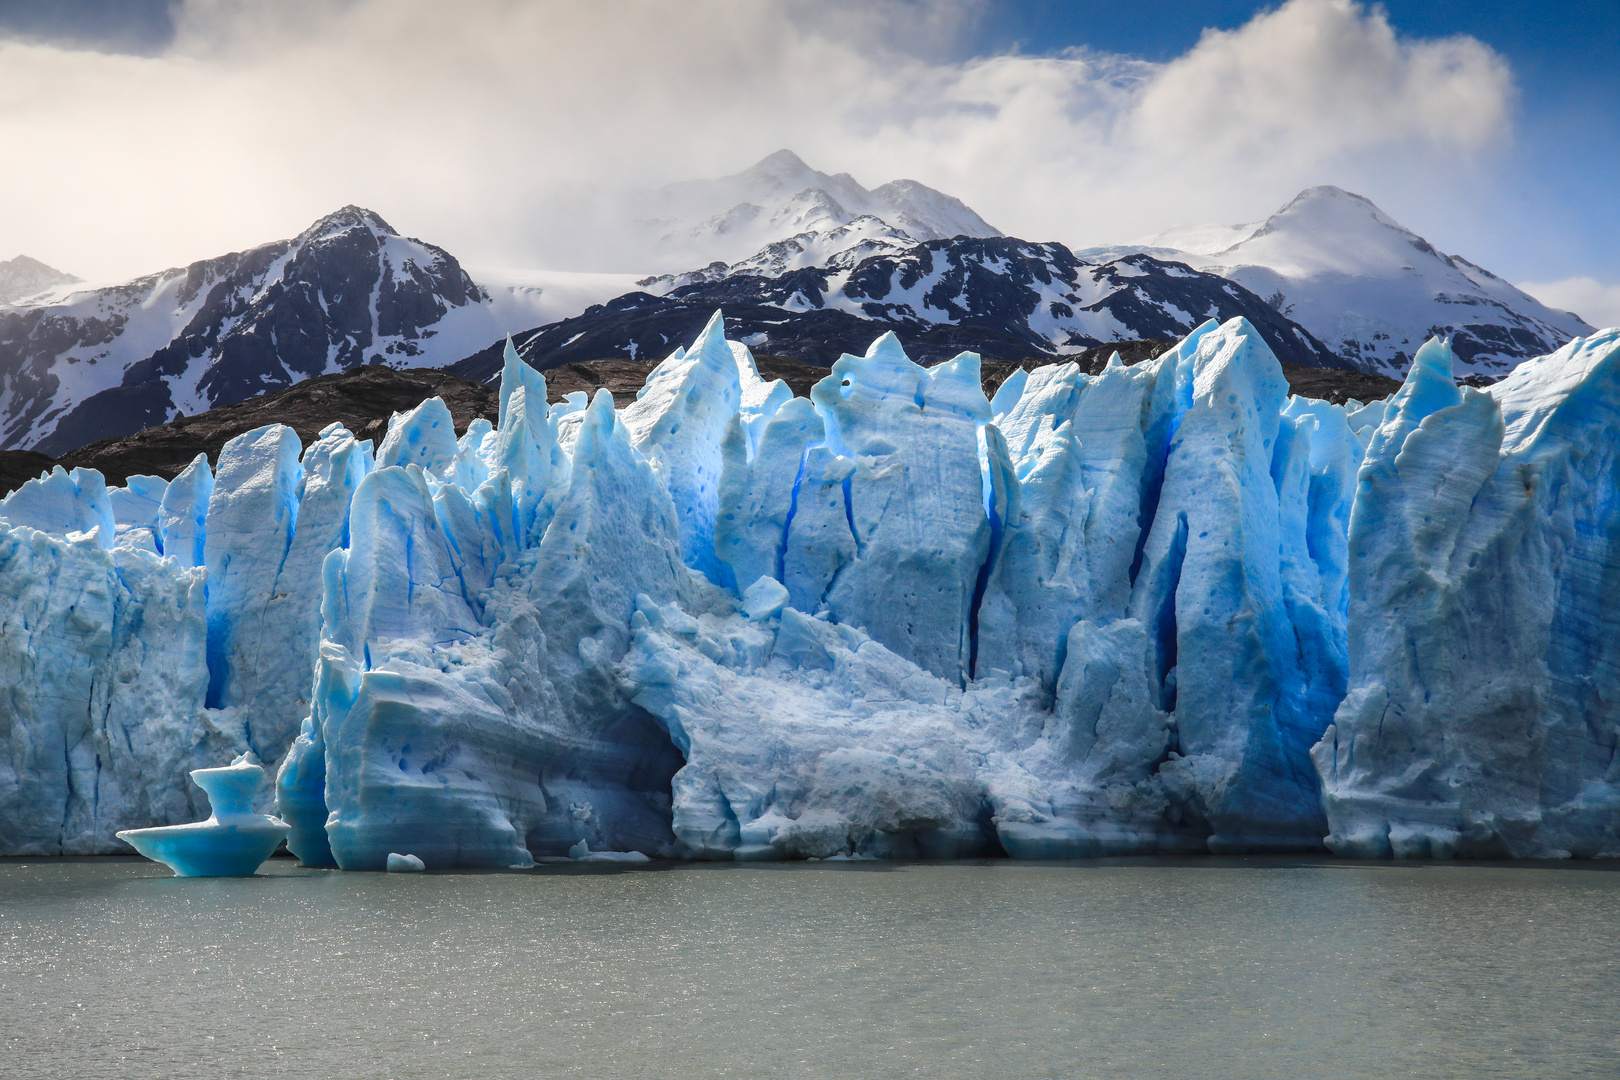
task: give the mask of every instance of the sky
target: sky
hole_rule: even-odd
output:
[[[1620,322],[1620,4],[1453,2],[1075,0],[729,0],[564,2],[391,0],[55,0],[0,0],[0,144],[14,149],[0,173],[0,260],[22,252],[90,280],[117,280],[291,235],[348,202],[375,209],[401,231],[444,246],[469,266],[632,271],[653,269],[615,228],[623,203],[605,195],[738,171],[783,146],[825,172],[847,171],[868,187],[905,176],[958,196],[1007,234],[1079,247],[1131,242],[1175,225],[1261,220],[1307,186],[1331,183],[1366,196],[1424,237],[1602,325]]]

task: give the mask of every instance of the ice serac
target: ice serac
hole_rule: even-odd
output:
[[[280,761],[310,710],[312,673],[320,641],[320,608],[310,601],[322,592],[322,565],[329,552],[348,546],[351,504],[358,485],[373,469],[369,443],[357,442],[342,425],[332,424],[302,454],[300,478],[295,492],[298,507],[294,533],[253,629],[259,632],[239,677],[253,686],[254,740],[270,761]],[[239,640],[252,640],[245,630],[238,633]]]
[[[114,545],[116,528],[112,505],[102,476],[97,470],[77,468],[70,473],[57,466],[37,479],[28,481],[0,501],[0,523],[13,526],[24,526],[62,536],[78,533],[91,535],[96,545],[107,549]]]
[[[611,395],[599,390],[585,415],[575,453],[572,485],[538,549],[524,587],[545,631],[547,651],[554,678],[562,685],[568,715],[583,718],[611,715],[624,707],[612,667],[624,654],[629,642],[629,623],[638,595],[646,594],[664,603],[686,597],[694,585],[681,560],[679,528],[675,509],[656,470],[630,443],[630,433],[614,412]]]
[[[1323,782],[1331,849],[1349,855],[1412,857],[1583,857],[1620,855],[1620,796],[1615,753],[1620,733],[1620,470],[1615,433],[1620,424],[1620,331],[1606,331],[1524,364],[1487,393],[1452,384],[1450,347],[1438,340],[1426,343],[1368,446],[1349,527],[1349,692],[1314,754]]]
[[[649,717],[629,703],[617,667],[630,645],[630,620],[639,594],[690,605],[715,590],[681,563],[682,541],[676,511],[661,475],[635,448],[608,392],[599,390],[584,414],[575,448],[569,489],[517,586],[495,609],[496,641],[526,648],[525,626],[537,627],[547,672],[532,710],[544,717],[565,751],[551,754],[540,772],[547,799],[547,817],[530,828],[530,846],[545,854],[561,854],[583,839],[596,851],[635,851],[667,856],[676,850],[669,828],[669,780],[680,759]]]
[[[793,397],[774,413],[755,442],[739,416],[728,429],[722,446],[723,462],[715,537],[716,555],[729,567],[736,582],[744,587],[764,575],[783,580],[789,528],[795,521],[810,448],[824,444],[825,427],[810,400]]]
[[[214,483],[213,473],[205,454],[198,454],[167,486],[159,508],[158,529],[162,554],[175,558],[183,568],[206,566],[206,520]]]
[[[992,486],[992,495],[1007,491],[996,519],[1003,531],[977,614],[974,674],[996,670],[1033,676],[1052,687],[1060,670],[1068,631],[1091,608],[1084,524],[1092,494],[1084,487],[1081,472],[1081,447],[1067,418],[1056,429],[1045,429],[1029,449],[1021,471],[1016,470],[1003,442],[999,451],[1007,457],[1011,476]],[[987,426],[986,431],[1000,436],[999,428]],[[992,462],[987,438],[986,463]]]
[[[1172,422],[1176,366],[1216,324],[1209,321],[1182,342],[1169,357],[1127,368],[1114,358],[1097,377],[1087,377],[1073,364],[1042,367],[1030,373],[1019,395],[995,421],[1005,436],[1020,486],[1019,511],[1006,522],[1004,540],[979,613],[979,662],[984,669],[1034,675],[1051,688],[1063,666],[1069,629],[1082,617],[1100,626],[1127,616],[1146,537],[1156,515]]]
[[[127,850],[112,837],[120,829],[199,817],[185,774],[245,750],[239,731],[223,730],[202,706],[209,679],[205,659],[204,574],[146,551],[102,547],[95,536],[77,530],[67,539],[27,527],[0,529],[0,741],[0,850],[13,855],[98,854]]]
[[[356,490],[349,514],[350,543],[347,549],[327,555],[324,567],[323,636],[342,645],[355,657],[368,658],[367,669],[397,649],[448,645],[475,633],[480,624],[468,606],[433,500],[425,472],[412,465],[380,468],[366,476]]]
[[[350,512],[350,546],[326,557],[321,648],[311,715],[282,770],[277,790],[292,833],[288,843],[304,862],[334,861],[345,869],[383,869],[389,854],[407,846],[429,867],[523,865],[534,852],[559,856],[582,841],[598,849],[670,855],[668,778],[678,766],[677,756],[649,718],[625,700],[615,668],[627,649],[635,595],[642,592],[670,602],[687,597],[694,584],[681,558],[674,508],[661,477],[633,446],[604,391],[583,416],[563,494],[537,545],[512,548],[509,565],[490,580],[479,602],[471,599],[428,475],[416,466],[381,468],[360,483]],[[522,431],[525,388],[509,397],[509,420]]]
[[[456,469],[459,448],[450,411],[441,398],[433,397],[425,400],[413,409],[392,415],[382,444],[377,449],[376,460],[379,467],[415,465],[438,480],[450,479]]]
[[[232,439],[221,450],[208,506],[203,547],[207,576],[207,599],[209,688],[206,704],[212,709],[236,708],[248,748],[257,753],[262,744],[269,759],[277,759],[293,736],[296,716],[260,723],[261,661],[283,648],[283,628],[264,619],[292,544],[298,516],[298,488],[302,478],[301,445],[295,431],[282,425],[268,425]]]
[[[159,522],[162,501],[166,493],[167,483],[161,477],[134,475],[128,478],[124,487],[108,490],[108,501],[113,514],[115,529],[114,545],[161,554],[162,536]]]
[[[510,488],[511,526],[497,531],[506,535],[505,545],[514,552],[521,546],[535,546],[549,522],[561,493],[566,488],[569,460],[559,446],[548,414],[546,385],[543,376],[522,361],[508,339],[505,349],[499,401],[498,427],[480,440],[483,470],[477,481],[505,470]],[[490,489],[478,493],[473,499],[486,507],[505,506],[506,494]],[[475,485],[464,483],[465,491],[472,492]],[[468,441],[472,440],[475,431],[469,426]]]
[[[382,869],[388,853],[410,839],[430,865],[505,864],[520,860],[522,844],[499,801],[500,791],[481,781],[451,750],[454,730],[467,731],[501,716],[499,703],[478,680],[445,679],[439,658],[476,636],[481,627],[465,600],[422,468],[410,465],[379,468],[359,483],[350,513],[350,547],[328,554],[324,565],[323,644],[317,678],[329,696],[320,702],[328,840],[337,863],[345,868]],[[432,822],[432,842],[421,833]]]
[[[1208,323],[1160,358],[1129,369],[1111,363],[1098,377],[1054,384],[1037,371],[996,425],[1009,430],[1020,481],[1019,518],[1009,524],[1000,560],[981,610],[981,658],[1005,657],[1011,671],[1038,676],[1054,696],[1037,738],[1009,755],[987,784],[1001,843],[1011,854],[1028,857],[1302,848],[1320,845],[1321,814],[1307,751],[1344,693],[1343,547],[1326,534],[1347,515],[1346,475],[1358,450],[1336,408],[1319,402],[1288,403],[1279,365],[1259,336],[1240,318],[1218,327]]]
[[[1324,830],[1309,750],[1325,729],[1343,689],[1330,659],[1320,661],[1323,687],[1309,687],[1304,659],[1333,649],[1321,636],[1329,617],[1309,588],[1285,596],[1283,558],[1307,527],[1294,500],[1284,505],[1274,471],[1302,447],[1280,437],[1288,388],[1275,357],[1245,320],[1237,319],[1201,336],[1193,348],[1176,354],[1174,423],[1155,515],[1132,602],[1132,612],[1153,638],[1161,707],[1175,716],[1175,755],[1160,770],[1167,792],[1209,823],[1211,850],[1293,849],[1319,847]]]
[[[979,357],[968,353],[930,370],[911,362],[892,333],[882,335],[862,358],[845,354],[812,390],[812,398],[826,425],[826,446],[853,466],[842,478],[844,508],[855,557],[837,564],[819,590],[800,582],[798,594],[819,593],[834,620],[863,628],[877,641],[946,679],[966,681],[972,658],[971,626],[980,573],[992,553],[993,529],[986,507],[978,430],[992,416],[979,381]],[[797,516],[788,534],[786,573],[811,560],[799,554]],[[825,469],[819,481],[825,502],[830,486]]]
[[[731,418],[739,412],[742,390],[738,361],[724,335],[723,317],[717,310],[691,349],[679,357],[671,356],[650,373],[643,394],[624,411],[623,424],[631,433],[636,448],[660,471],[675,505],[684,561],[718,585],[736,585],[714,553],[715,523],[722,466],[722,444]]]
[[[794,397],[791,389],[782,379],[766,380],[760,376],[753,355],[746,345],[730,340],[729,345],[737,365],[739,378],[739,408],[738,419],[748,435],[750,455],[756,451],[765,426],[779,409]]]

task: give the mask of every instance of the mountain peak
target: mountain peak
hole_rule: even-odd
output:
[[[1149,248],[1175,247],[1193,268],[1215,272],[1251,289],[1361,370],[1399,375],[1406,371],[1420,345],[1437,332],[1451,331],[1460,372],[1498,376],[1526,357],[1551,352],[1572,337],[1592,332],[1578,316],[1553,310],[1503,280],[1461,258],[1445,254],[1420,235],[1400,224],[1367,197],[1330,185],[1306,188],[1259,225],[1178,227],[1147,240]]]
[[[1331,185],[1320,185],[1303,190],[1279,210],[1270,216],[1251,239],[1281,229],[1302,227],[1318,234],[1364,229],[1368,220],[1386,228],[1393,229],[1407,236],[1416,236],[1390,217],[1368,198]]]
[[[681,181],[646,194],[637,209],[656,208],[643,221],[649,232],[658,231],[659,262],[666,266],[703,266],[705,270],[651,276],[646,280],[675,282],[696,275],[707,281],[715,262],[752,274],[771,266],[777,274],[795,266],[818,264],[868,243],[909,244],[964,235],[981,237],[1001,235],[961,201],[913,180],[895,180],[870,191],[846,171],[830,174],[816,170],[790,149],[780,149],[738,173],[715,178]]]
[[[1375,204],[1365,197],[1333,185],[1316,185],[1303,190],[1287,205],[1324,199],[1342,199],[1356,201],[1376,210]]]
[[[753,172],[760,171],[811,171],[806,163],[792,150],[784,148],[772,153],[759,161],[747,171]]]
[[[783,149],[772,153],[730,179],[742,185],[739,194],[745,193],[756,200],[767,193],[791,193],[814,187],[839,187],[839,177],[831,177],[812,168],[791,150]],[[849,184],[855,183],[845,177]]]
[[[14,258],[0,263],[0,305],[16,303],[57,286],[79,283],[82,279],[55,269],[26,255],[19,255]]]
[[[375,212],[354,204],[349,204],[319,219],[301,233],[297,239],[302,242],[308,242],[355,228],[363,228],[382,235],[397,236],[398,232]]]
[[[0,262],[0,273],[30,273],[68,278],[72,276],[55,269],[25,254],[20,254],[12,259]]]

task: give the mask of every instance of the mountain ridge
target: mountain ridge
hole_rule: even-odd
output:
[[[1086,262],[1058,243],[1034,244],[1014,238],[957,238],[867,257],[849,269],[802,267],[774,277],[740,273],[680,286],[663,295],[631,293],[592,307],[578,315],[513,335],[521,357],[541,369],[606,357],[659,358],[695,336],[716,309],[722,310],[733,338],[763,352],[828,367],[843,353],[859,355],[881,334],[894,331],[911,357],[922,364],[942,362],[965,350],[992,361],[1059,360],[1118,340],[1179,339],[1207,319],[1248,318],[1282,362],[1315,369],[1351,367],[1252,292],[1222,278],[1139,254],[1104,263]],[[499,371],[503,338],[451,368],[467,378],[488,379]]]
[[[925,363],[970,350],[995,363],[1059,358],[1112,341],[1182,336],[1206,318],[1246,317],[1285,363],[1400,376],[1421,339],[1450,335],[1464,378],[1489,379],[1590,329],[1577,315],[1555,312],[1469,260],[1445,254],[1362,196],[1327,185],[1305,189],[1261,223],[1173,229],[1138,245],[1080,250],[1004,236],[959,199],[905,178],[868,190],[846,173],[822,174],[785,149],[732,176],[667,185],[662,206],[683,212],[659,224],[733,246],[771,238],[731,261],[715,258],[696,270],[650,275],[513,275],[507,287],[485,288],[443,249],[399,234],[379,213],[351,203],[319,218],[296,236],[101,288],[73,289],[75,279],[25,257],[5,263],[51,284],[22,303],[0,307],[0,447],[30,446],[51,454],[365,363],[486,371],[507,330],[515,330],[528,360],[546,366],[621,356],[638,362],[691,336],[717,306],[759,350],[823,365],[891,330]]]

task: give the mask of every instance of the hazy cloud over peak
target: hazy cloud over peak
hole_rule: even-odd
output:
[[[785,145],[825,172],[849,171],[866,186],[911,177],[957,196],[1009,234],[1081,245],[1130,239],[1183,221],[1255,219],[1312,183],[1334,183],[1367,193],[1403,218],[1457,188],[1459,164],[1489,155],[1509,138],[1514,84],[1504,60],[1472,38],[1403,41],[1380,10],[1342,0],[1293,0],[1235,30],[1208,33],[1187,53],[1163,65],[1091,52],[953,58],[981,11],[971,4],[623,3],[604,4],[367,0],[339,3],[192,0],[175,8],[175,39],[156,56],[120,55],[31,40],[0,41],[0,141],[29,150],[0,178],[0,194],[14,211],[0,227],[0,259],[23,251],[82,276],[125,276],[288,235],[345,202],[371,206],[404,231],[444,245],[468,263],[637,270],[654,268],[613,226],[636,208],[614,193],[733,172]]]

